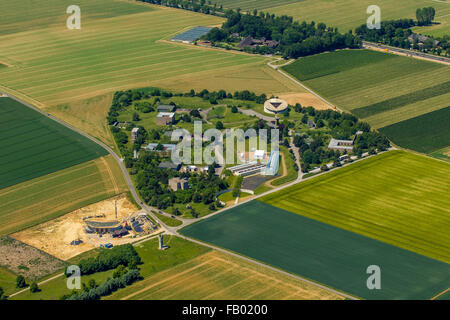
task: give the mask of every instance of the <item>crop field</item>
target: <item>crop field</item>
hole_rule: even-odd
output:
[[[359,26],[365,23],[369,16],[366,12],[368,6],[376,4],[381,8],[381,19],[386,20],[409,18],[415,18],[416,9],[425,7],[432,6],[436,9],[436,16],[435,21],[441,23],[436,25],[431,26],[424,30],[425,34],[439,35],[448,34],[450,30],[449,22],[450,2],[446,3],[436,1],[420,0],[398,0],[394,1],[386,0],[379,0],[375,2],[368,0],[305,0],[292,3],[285,1],[286,4],[272,7],[265,10],[278,15],[289,15],[300,21],[306,20],[307,21],[323,22],[332,27],[337,27],[342,32],[346,32]]]
[[[0,216],[2,223],[0,227],[0,235],[9,234],[52,219],[77,209],[113,196],[121,192],[125,192],[127,187],[114,159],[108,156],[81,164],[6,188],[0,190]]]
[[[262,57],[227,52],[177,44],[164,41],[192,26],[203,25],[219,25],[224,19],[208,15],[199,14],[188,11],[121,1],[96,0],[94,6],[85,0],[79,5],[82,9],[82,30],[67,30],[65,22],[67,16],[65,12],[66,6],[50,1],[34,9],[31,19],[47,9],[54,13],[55,24],[49,25],[34,21],[36,26],[28,32],[9,34],[0,37],[0,51],[5,61],[10,61],[13,67],[1,69],[1,85],[20,92],[47,105],[53,105],[82,99],[114,91],[119,88],[145,86],[152,82],[205,71],[220,71],[226,68],[239,66],[252,65],[258,69],[266,60]],[[3,14],[8,15],[12,11],[17,11],[16,23],[20,25],[20,19],[30,21],[30,16],[22,10],[17,10],[17,5],[8,3],[1,6]],[[36,45],[40,48],[39,52],[35,51]],[[100,8],[107,13],[99,13]]]
[[[437,259],[450,263],[450,200],[447,193],[450,188],[450,164],[402,151],[392,151],[363,161],[323,176],[312,179],[259,199],[271,205],[354,232]]]
[[[35,178],[94,159],[107,154],[106,150],[82,136],[18,102],[10,98],[0,98],[0,134],[2,138],[0,142],[0,148],[2,152],[0,159],[0,189]]]
[[[379,52],[364,50],[345,50],[321,54],[297,60],[296,62],[285,67],[284,70],[293,75],[312,89],[343,109],[351,112],[368,122],[375,128],[379,129],[447,107],[450,100],[450,89],[448,80],[450,76],[450,67],[436,63]],[[417,150],[423,148],[430,149],[425,138],[419,138]],[[395,131],[389,131],[388,137],[394,141],[399,140]],[[403,132],[403,134],[410,134],[410,132]]]
[[[450,142],[450,106],[445,108],[397,123],[380,129],[380,131],[388,136],[393,137],[393,142],[404,147],[426,153],[430,153],[443,148],[449,146]]]
[[[202,300],[270,300],[274,299],[278,300],[326,300],[331,299],[336,300],[344,299],[341,296],[302,281],[283,275],[248,262],[217,251],[212,251],[185,263],[153,275],[142,281],[111,296],[112,299],[155,300],[183,300],[187,299]]]
[[[259,10],[272,8],[273,7],[285,5],[287,4],[299,2],[299,0],[213,0],[212,2],[217,4],[222,5],[226,8],[230,8],[235,9],[239,8],[245,11],[253,11],[255,8]]]
[[[342,291],[366,299],[429,299],[447,289],[450,283],[450,265],[446,263],[342,229],[255,200],[189,226],[181,230],[184,235],[219,246]],[[382,275],[382,290],[369,290],[366,285],[368,275],[365,270],[372,265],[380,266]]]

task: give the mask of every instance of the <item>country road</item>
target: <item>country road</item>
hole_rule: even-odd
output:
[[[424,53],[411,50],[404,49],[390,46],[381,44],[380,45],[371,42],[363,41],[363,47],[367,49],[374,50],[387,50],[391,53],[403,55],[415,58],[425,59],[426,60],[446,64],[450,64],[450,59],[448,58]]]

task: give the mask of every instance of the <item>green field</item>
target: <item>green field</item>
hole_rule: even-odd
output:
[[[39,113],[10,98],[0,98],[0,133],[1,137],[0,146],[2,153],[0,160],[0,189],[32,179],[94,159],[107,154],[107,151],[91,141],[69,129],[45,117]]]
[[[364,50],[344,50],[330,53],[321,54],[300,59],[286,67],[282,68],[300,80],[306,85],[339,107],[356,115],[378,129],[434,111],[447,107],[450,96],[449,84],[450,72],[450,66],[379,52]],[[427,138],[419,139],[416,150],[423,148],[429,149]],[[388,137],[394,141],[399,140],[396,131],[389,131]],[[448,139],[442,139],[443,147],[449,145]],[[413,132],[404,132],[401,134],[414,135]]]
[[[450,265],[421,255],[326,224],[278,208],[256,200],[231,209],[220,214],[186,227],[181,231],[184,235],[217,245],[290,272],[365,299],[428,299],[448,288],[450,283]],[[369,265],[378,265],[382,271],[382,290],[369,290],[366,285],[367,277],[366,270]]]
[[[9,187],[0,190],[0,216],[2,223],[0,227],[0,235],[6,235],[52,219],[80,208],[111,197],[128,189],[119,170],[111,165],[116,160],[100,158],[95,160],[87,162]],[[114,172],[114,178],[110,172]]]
[[[448,146],[450,139],[450,106],[433,112],[432,112],[391,125],[380,129],[380,131],[388,136],[392,137],[393,142],[403,147],[425,153],[431,153]]]
[[[4,291],[4,295],[8,295],[12,293],[17,290],[16,287],[16,275],[11,272],[8,270],[0,267],[0,286]]]
[[[374,157],[319,177],[304,182],[264,197],[259,200],[277,207],[394,245],[437,259],[450,263],[450,200],[447,193],[450,188],[450,164],[402,151],[391,151],[391,152]]]
[[[165,216],[166,215],[158,215],[158,217],[162,222],[171,227],[176,227],[181,225],[183,223],[180,220]]]

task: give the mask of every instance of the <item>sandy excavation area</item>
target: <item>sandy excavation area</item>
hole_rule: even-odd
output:
[[[69,259],[83,252],[88,251],[98,246],[102,243],[110,242],[114,244],[122,244],[133,240],[129,237],[125,237],[121,239],[113,239],[109,237],[99,238],[98,235],[89,235],[84,232],[85,225],[82,219],[89,216],[105,215],[105,220],[115,220],[115,202],[117,199],[118,219],[121,220],[128,217],[137,211],[137,208],[129,201],[125,195],[121,195],[80,209],[53,220],[38,225],[11,235],[14,238],[50,254],[60,259],[65,260]],[[79,239],[84,242],[79,245],[70,245],[71,242]]]
[[[283,94],[278,94],[279,98],[285,100],[289,104],[293,106],[295,106],[296,103],[300,103],[303,107],[306,107],[311,106],[318,110],[323,110],[332,109],[332,106],[331,106],[315,96],[313,94],[309,93],[287,93]]]

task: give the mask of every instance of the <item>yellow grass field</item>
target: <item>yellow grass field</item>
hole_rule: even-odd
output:
[[[2,222],[0,226],[0,235],[6,235],[57,217],[77,209],[127,191],[127,187],[119,167],[110,155],[97,159],[22,183],[0,190],[0,218]]]
[[[316,299],[325,300],[341,300],[343,297],[316,286],[267,269],[217,251],[212,251],[201,256],[182,264],[156,274],[143,280],[108,297],[107,299],[156,300],[174,300],[179,299],[208,300],[225,300],[229,299],[246,300],[267,300],[272,299],[291,300]]]

